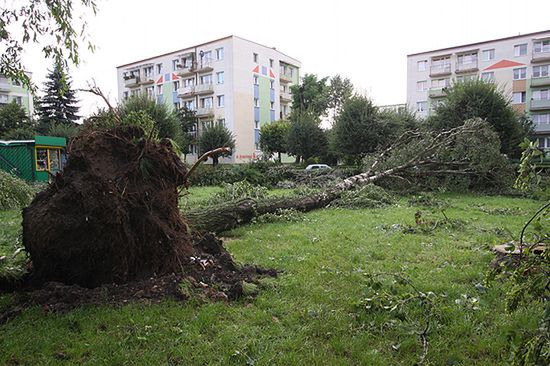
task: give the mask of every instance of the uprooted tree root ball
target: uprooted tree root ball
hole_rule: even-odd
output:
[[[73,142],[68,161],[62,174],[57,175],[47,189],[39,194],[23,212],[23,243],[30,256],[32,264],[28,283],[34,288],[43,284],[43,290],[61,287],[51,286],[51,282],[74,285],[69,293],[81,293],[73,288],[95,288],[115,283],[115,288],[133,288],[140,285],[126,285],[131,282],[141,283],[145,290],[156,279],[172,276],[178,281],[187,279],[191,282],[206,287],[214,285],[228,298],[237,297],[243,281],[251,281],[258,275],[275,275],[274,271],[266,271],[253,267],[239,268],[218,239],[211,235],[191,234],[178,208],[178,188],[185,184],[186,169],[174,151],[169,140],[156,140],[147,137],[143,129],[137,127],[122,126],[114,128],[85,132]],[[35,297],[28,291],[32,303],[42,303],[40,292]],[[169,296],[175,294],[171,286],[162,286]],[[84,300],[90,293],[76,302]]]

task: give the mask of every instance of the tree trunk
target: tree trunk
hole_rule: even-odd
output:
[[[304,212],[324,207],[329,203],[339,197],[343,191],[339,190],[329,190],[325,192],[303,197],[280,198],[263,201],[257,201],[253,199],[245,199],[212,206],[205,209],[196,209],[184,213],[190,228],[196,231],[207,231],[217,233],[235,228],[241,225],[251,222],[253,218],[268,213],[272,213],[286,209],[293,209]]]
[[[218,156],[213,156],[211,157],[213,161],[213,166],[217,166],[219,162],[219,160]]]
[[[281,152],[278,152],[278,162],[281,163],[282,161],[281,156]]]

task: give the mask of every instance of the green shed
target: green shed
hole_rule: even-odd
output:
[[[9,140],[11,141],[0,140],[0,169],[11,173],[25,180],[29,181],[48,182],[50,175],[53,175],[62,170],[66,161],[66,139],[61,137],[41,136],[35,136],[34,140]]]

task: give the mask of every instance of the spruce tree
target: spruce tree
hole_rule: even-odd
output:
[[[44,96],[39,100],[37,108],[41,129],[46,129],[55,124],[70,125],[75,124],[80,117],[78,114],[79,110],[76,97],[75,92],[72,88],[70,78],[64,69],[63,65],[55,62],[53,70],[50,71],[47,77],[48,80],[44,83]]]

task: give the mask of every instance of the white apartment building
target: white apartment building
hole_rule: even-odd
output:
[[[534,123],[540,146],[545,149],[550,147],[550,31],[544,31],[430,51],[407,55],[407,104],[421,117],[427,117],[445,96],[447,87],[459,81],[479,78],[488,82],[497,83],[509,96],[516,111],[529,114]]]
[[[290,86],[299,82],[300,62],[272,48],[235,36],[230,36],[169,53],[122,65],[117,67],[118,93],[120,101],[135,95],[146,94],[160,103],[164,103],[175,108],[185,106],[195,111],[200,121],[192,135],[196,136],[206,126],[211,123],[223,123],[235,136],[236,146],[231,157],[221,160],[226,163],[244,163],[259,157],[259,130],[262,125],[288,116],[291,108]],[[189,147],[193,154],[189,160],[193,161],[200,153],[195,144]]]

